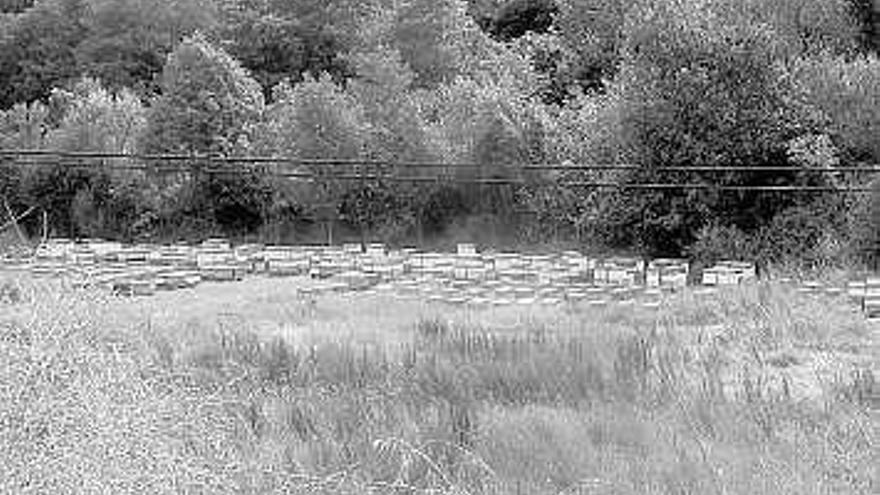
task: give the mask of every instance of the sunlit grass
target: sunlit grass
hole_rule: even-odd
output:
[[[805,297],[774,283],[735,288],[708,299],[688,292],[671,297],[656,313],[621,309],[469,312],[387,299],[376,313],[375,302],[335,296],[314,301],[270,297],[251,312],[216,319],[196,310],[191,320],[152,318],[142,310],[121,311],[120,302],[96,292],[76,292],[53,285],[23,285],[18,302],[0,308],[0,493],[255,493],[377,494],[876,493],[878,480],[877,415],[869,409],[876,349],[868,347],[871,330],[860,315],[840,302]],[[254,316],[273,308],[290,326],[268,334]],[[307,331],[308,338],[295,338],[294,330]],[[394,327],[383,340],[380,326]]]

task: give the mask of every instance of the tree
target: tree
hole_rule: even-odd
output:
[[[764,172],[669,173],[653,170],[662,166],[719,167],[733,165],[757,167],[789,164],[786,143],[802,135],[813,133],[819,126],[798,102],[798,89],[778,71],[773,34],[756,25],[730,24],[708,1],[656,0],[650,7],[634,12],[628,23],[623,49],[624,61],[612,88],[620,117],[617,150],[619,163],[636,163],[639,169],[618,174],[619,182],[693,182],[722,185],[763,185],[821,183],[823,176]],[[655,254],[677,254],[690,243],[701,226],[717,218],[746,230],[755,230],[776,213],[792,204],[791,197],[747,192],[733,194],[682,190],[672,191],[610,192],[601,203],[599,216],[615,243],[634,243]],[[620,238],[618,232],[631,232],[632,238]]]
[[[136,95],[125,89],[113,94],[103,87],[99,81],[89,78],[82,78],[70,91],[56,90],[55,99],[63,99],[65,103],[64,115],[58,127],[51,132],[49,139],[52,149],[68,151],[85,151],[115,153],[134,153],[146,123],[146,110]]]
[[[541,33],[547,32],[553,24],[554,17],[558,10],[557,4],[551,0],[509,0],[499,7],[488,27],[488,31],[497,38],[503,41],[509,41],[519,37],[528,32]]]
[[[860,56],[849,59],[825,54],[814,57],[799,58],[793,65],[792,77],[806,93],[810,105],[816,107],[827,121],[828,127],[827,131],[844,150],[851,160],[875,163],[880,160],[880,143],[877,138],[880,133],[880,71],[880,60],[875,56]]]
[[[620,58],[623,29],[628,12],[635,2],[628,0],[559,0],[558,12],[555,17],[555,25],[562,42],[563,49],[556,77],[562,87],[577,86],[586,90],[600,90],[604,87],[603,79],[609,79],[615,74]]]
[[[7,109],[18,103],[28,103],[38,99],[47,99],[53,87],[61,86],[77,77],[80,70],[73,50],[85,36],[85,30],[80,21],[85,6],[83,0],[41,0],[20,16],[6,34],[5,39],[0,39],[0,109]]]
[[[0,0],[0,13],[19,13],[26,10],[30,8],[34,5],[34,0]]]
[[[260,83],[267,98],[271,96],[271,89],[284,80],[300,82],[305,74],[329,73],[336,82],[341,82],[351,75],[351,71],[343,55],[350,49],[341,33],[350,34],[351,30],[335,29],[333,24],[318,21],[318,17],[333,22],[340,22],[339,18],[320,14],[326,10],[333,10],[333,2],[313,6],[315,10],[303,9],[300,1],[282,3],[233,0],[226,3],[222,11],[224,19],[222,33],[229,51],[249,69]]]
[[[150,110],[143,145],[145,151],[151,153],[193,153],[230,155],[247,150],[253,139],[256,125],[261,118],[264,104],[260,87],[235,60],[223,51],[211,45],[203,35],[196,34],[183,40],[169,57],[163,71],[162,94],[153,104]]]
[[[269,107],[261,146],[271,152],[306,159],[353,159],[367,157],[370,152],[370,126],[363,109],[353,97],[335,84],[327,74],[317,78],[307,77],[303,82],[293,85],[283,82],[274,89],[274,103]]]
[[[84,39],[76,46],[75,56],[84,74],[101,80],[112,89],[129,88],[144,96],[152,96],[159,91],[159,79],[165,59],[181,39],[196,32],[212,33],[220,29],[216,2],[207,0],[88,0],[89,8],[84,12],[82,23],[86,31]]]
[[[356,100],[333,82],[327,74],[318,79],[308,77],[302,82],[292,86],[285,82],[276,87],[274,93],[274,103],[269,107],[258,148],[263,153],[309,160],[340,160],[344,165],[327,164],[303,167],[298,165],[287,171],[298,173],[313,174],[322,179],[316,184],[300,189],[300,193],[316,202],[325,202],[338,199],[347,184],[330,178],[337,173],[355,173],[355,166],[345,162],[373,156],[372,129],[363,109]]]
[[[464,181],[479,179],[509,180],[523,177],[522,165],[541,162],[545,159],[544,132],[547,119],[540,104],[532,98],[518,93],[515,84],[508,85],[485,79],[481,83],[469,78],[461,78],[438,89],[427,111],[430,116],[429,125],[441,143],[445,162],[471,164],[477,167],[450,168],[446,173]],[[509,187],[473,185],[463,188],[470,209],[483,213],[505,213],[513,204],[513,189]]]
[[[149,153],[173,153],[233,156],[248,152],[252,147],[265,107],[260,87],[232,57],[211,45],[203,35],[198,33],[183,40],[169,57],[163,72],[162,94],[153,104],[149,112],[142,148]],[[173,177],[166,186],[177,196],[170,208],[163,207],[172,221],[181,226],[195,223],[201,229],[220,230],[227,234],[256,229],[262,223],[268,210],[265,173],[252,167],[227,163],[219,173],[206,172],[198,159],[194,160],[189,174]]]
[[[368,52],[357,53],[352,57],[357,76],[347,84],[347,91],[364,110],[364,116],[370,123],[371,139],[377,158],[406,162],[437,162],[442,155],[429,134],[417,93],[414,89],[415,74],[405,65],[398,51],[381,45]],[[421,170],[401,170],[397,172],[418,175]]]
[[[713,0],[709,7],[720,14],[727,22],[737,25],[767,25],[772,31],[778,48],[789,58],[804,54],[813,54],[825,51],[831,51],[837,53],[850,53],[857,49],[860,36],[860,26],[852,8],[851,0],[747,0],[736,2],[730,2],[723,0]]]
[[[38,101],[30,104],[20,103],[5,111],[0,110],[0,148],[15,149],[44,149],[48,128],[49,108]]]

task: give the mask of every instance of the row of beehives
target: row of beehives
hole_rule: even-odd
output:
[[[328,280],[330,286],[341,289],[361,289],[398,280],[418,280],[422,283],[463,281],[490,286],[497,283],[526,294],[528,288],[553,293],[553,287],[561,289],[570,288],[574,298],[580,297],[576,287],[682,287],[688,283],[688,263],[683,260],[654,260],[648,264],[637,258],[617,258],[595,259],[573,251],[552,254],[480,253],[470,244],[461,244],[455,253],[421,252],[415,249],[389,250],[382,244],[369,244],[364,252],[358,244],[334,247],[316,246],[290,246],[232,245],[225,239],[208,240],[197,246],[180,245],[160,246],[147,245],[131,246],[102,241],[75,242],[56,240],[39,247],[33,263],[23,266],[36,275],[71,275],[77,285],[111,286],[121,292],[137,294],[150,294],[157,290],[192,287],[204,280],[239,280],[247,274],[264,273],[272,276],[305,275]],[[738,283],[755,277],[753,264],[727,262],[703,271],[703,282],[708,285],[725,285]]]

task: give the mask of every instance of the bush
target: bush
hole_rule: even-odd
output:
[[[395,232],[398,228],[407,226],[410,210],[406,196],[402,191],[385,182],[379,181],[356,185],[343,193],[338,206],[338,212],[343,221],[353,228],[363,229],[362,234],[377,234],[377,229],[382,231],[382,236],[398,237],[399,233]]]
[[[46,212],[50,234],[73,237],[102,237],[129,240],[134,236],[137,220],[150,209],[148,189],[142,178],[113,176],[110,170],[78,168],[59,164],[52,167],[40,168],[23,179],[24,200]],[[42,226],[32,218],[24,223],[33,234],[39,232]]]
[[[283,200],[275,205],[276,187],[265,173],[258,170],[225,170],[219,173],[197,173],[163,185],[156,190],[152,218],[145,226],[145,230],[162,237],[202,238],[207,235],[241,236],[255,233],[273,219],[287,214],[291,205]]]
[[[849,233],[847,227],[847,213],[842,210],[843,205],[840,197],[828,197],[817,199],[809,203],[788,208],[775,215],[768,224],[756,232],[758,256],[762,261],[775,264],[794,264],[802,268],[814,269],[826,267],[839,267],[846,264],[850,258]]]
[[[211,219],[225,234],[230,235],[253,232],[263,224],[272,201],[272,188],[261,173],[256,171],[242,171],[238,173],[210,175],[198,185],[199,196],[198,201],[204,203],[204,208],[210,212]]]
[[[695,242],[687,248],[687,255],[698,263],[705,266],[713,264],[718,261],[749,258],[753,255],[755,247],[753,238],[735,226],[723,225],[715,223],[704,227],[697,233]]]
[[[517,198],[518,207],[530,215],[527,220],[521,224],[521,233],[529,243],[540,243],[549,240],[555,241],[576,239],[580,240],[586,215],[583,192],[552,179],[544,182],[524,187],[518,191]]]
[[[433,235],[440,234],[458,218],[469,215],[471,211],[467,204],[464,193],[450,184],[438,184],[423,189],[421,193],[417,195],[415,209],[423,230],[426,234]]]
[[[89,191],[98,178],[96,172],[90,169],[69,167],[60,164],[49,167],[41,167],[29,174],[24,180],[24,192],[28,200],[46,213],[49,223],[49,235],[57,235],[75,237],[80,234],[80,230],[76,224],[74,209],[75,198],[83,191]],[[36,232],[37,225],[29,223],[30,230]],[[79,198],[78,202],[81,210],[83,200]]]

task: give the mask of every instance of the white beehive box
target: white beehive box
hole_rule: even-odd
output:
[[[459,243],[457,246],[457,254],[464,256],[471,256],[477,254],[477,250],[475,245],[471,243]]]

